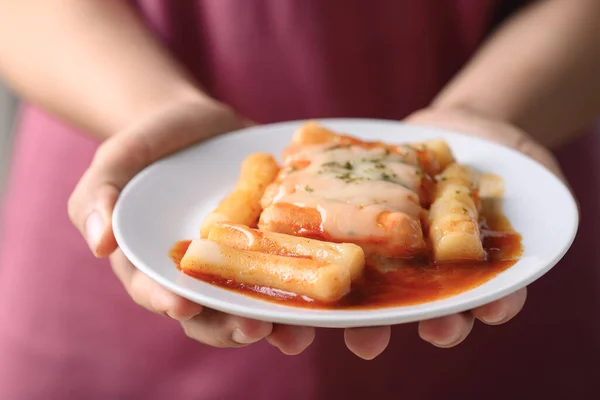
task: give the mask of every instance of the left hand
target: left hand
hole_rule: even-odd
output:
[[[507,122],[491,118],[465,110],[453,109],[423,109],[406,118],[405,122],[416,125],[423,125],[456,131],[495,141],[515,149],[536,160],[566,182],[559,165],[550,151],[537,143],[523,131]],[[423,321],[419,323],[418,333],[422,339],[438,347],[447,348],[456,346],[466,339],[473,328],[476,319],[488,325],[498,325],[510,321],[522,310],[526,300],[528,289],[524,288],[499,300],[463,313]],[[347,347],[358,356],[364,359],[373,359],[384,351],[389,343],[391,335],[391,326],[383,327],[355,328],[345,330],[345,339]]]
[[[411,124],[431,126],[460,132],[492,140],[513,148],[536,160],[558,176],[561,180],[566,181],[557,162],[550,151],[537,143],[524,132],[515,126],[500,120],[496,120],[464,110],[452,109],[425,109],[411,115],[404,121]],[[456,346],[466,339],[473,328],[475,319],[492,326],[508,322],[520,312],[524,305],[528,291],[524,288],[501,299],[466,312],[419,322],[418,332],[422,339],[438,347],[447,348]],[[372,358],[378,355],[377,351],[383,351],[390,337],[390,327],[348,329],[345,336],[348,347],[361,358]],[[377,342],[379,346],[372,344]]]

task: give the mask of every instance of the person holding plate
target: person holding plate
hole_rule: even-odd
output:
[[[600,272],[596,266],[600,257],[592,241],[597,223],[597,136],[592,131],[600,109],[600,3],[594,0],[482,1],[421,2],[374,0],[368,2],[233,0],[210,1],[25,0],[0,2],[0,74],[26,102],[20,111],[14,156],[4,201],[0,252],[0,399],[72,398],[285,399],[353,398],[496,398],[537,396],[590,397],[597,388],[600,326],[597,320]],[[153,162],[204,139],[253,124],[320,117],[362,117],[403,120],[409,123],[446,128],[502,142],[532,157],[569,182],[580,201],[583,217],[578,238],[560,266],[530,288],[469,312],[407,325],[344,330],[319,330],[255,321],[213,311],[169,292],[133,267],[117,247],[111,226],[112,209],[121,190],[135,174]],[[560,156],[563,172],[552,151]]]

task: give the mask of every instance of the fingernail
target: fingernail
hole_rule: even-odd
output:
[[[249,344],[254,343],[259,341],[260,339],[251,338],[247,336],[238,329],[236,329],[232,334],[232,340],[240,344]]]
[[[435,340],[434,343],[439,346],[442,347],[447,347],[452,345],[458,342],[460,338],[460,331],[457,330],[453,335],[447,337],[447,338],[440,340]]]
[[[85,225],[86,239],[91,250],[95,252],[96,249],[99,243],[104,230],[104,222],[102,216],[98,212],[94,211],[87,219]]]
[[[495,324],[499,323],[504,320],[507,316],[507,314],[505,311],[501,311],[501,312],[493,316],[490,316],[482,317],[483,322],[490,324]]]

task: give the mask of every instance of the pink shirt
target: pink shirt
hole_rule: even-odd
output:
[[[598,213],[600,161],[598,135],[590,134],[561,151],[561,161],[582,205],[582,224],[575,244],[558,267],[531,286],[525,310],[512,322],[495,328],[477,324],[467,342],[451,350],[440,350],[419,340],[415,324],[394,327],[391,347],[373,362],[361,361],[344,348],[341,330],[319,330],[313,347],[298,357],[285,356],[264,342],[242,349],[215,349],[187,340],[177,322],[148,313],[130,301],[106,262],[94,259],[66,215],[67,198],[93,155],[97,142],[35,109],[26,106],[21,114],[13,164],[3,210],[2,239],[0,243],[0,399],[366,399],[420,399],[593,398],[599,386],[600,332],[598,313],[600,290],[600,247],[594,241],[600,221]],[[152,28],[217,97],[231,104],[247,116],[261,122],[320,117],[401,118],[425,105],[479,47],[504,1],[483,0],[411,1],[260,0],[150,1],[137,2]]]

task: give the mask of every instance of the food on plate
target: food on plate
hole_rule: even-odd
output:
[[[454,157],[447,143],[441,139],[437,139],[416,143],[401,145],[392,145],[381,142],[366,142],[356,138],[346,135],[341,135],[329,130],[313,121],[309,121],[294,132],[292,139],[292,145],[288,151],[299,146],[327,144],[337,146],[358,145],[367,148],[379,147],[400,153],[402,151],[407,152],[404,160],[410,162],[414,165],[418,164],[417,157],[421,158],[420,162],[430,167],[430,170],[434,173],[444,169],[447,165],[454,161]],[[434,164],[428,163],[435,160]]]
[[[468,166],[452,163],[436,179],[437,183],[433,202],[429,211],[429,236],[435,261],[441,262],[452,261],[463,261],[467,260],[482,261],[486,258],[480,235],[479,222],[479,211],[480,207],[478,195],[478,188],[474,172]]]
[[[219,222],[235,222],[253,226],[257,221],[261,212],[260,201],[265,189],[273,180],[279,171],[279,167],[276,161],[272,155],[264,153],[256,153],[250,155],[243,161],[238,181],[233,191],[221,201],[218,205],[205,219],[201,227],[200,236],[205,239],[214,225]]]
[[[316,304],[326,307],[354,307],[381,304],[388,305],[429,300],[454,294],[478,285],[515,263],[520,253],[520,237],[498,211],[503,187],[502,177],[478,172],[456,158],[447,142],[441,139],[395,144],[363,140],[349,135],[336,133],[310,120],[294,132],[289,146],[283,152],[283,161],[280,167],[271,154],[255,153],[243,160],[237,185],[203,221],[200,238],[191,241],[177,262],[183,272],[208,282],[280,301],[300,300],[299,305]]]
[[[273,233],[264,233],[241,225],[217,224],[211,231],[208,239],[193,239],[187,251],[181,260],[180,267],[183,271],[193,275],[210,275],[237,282],[241,284],[263,286],[291,292],[325,302],[337,301],[350,292],[352,280],[360,277],[364,264],[364,253],[359,246],[352,244],[337,244]]]
[[[365,261],[363,249],[355,244],[347,243],[334,243],[270,232],[265,232],[238,224],[226,224],[222,223],[217,225],[210,231],[209,240],[214,242],[242,250],[248,250],[285,256],[310,258],[318,262],[343,264],[349,269],[351,280],[356,280],[361,276]]]

